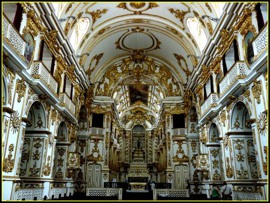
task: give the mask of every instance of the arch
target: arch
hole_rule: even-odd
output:
[[[35,101],[31,106],[29,111],[27,115],[27,117],[30,122],[30,123],[27,124],[27,130],[32,129],[39,130],[47,128],[47,124],[45,108],[44,108],[43,104],[38,101]]]
[[[219,143],[219,142],[218,138],[220,133],[218,128],[216,124],[214,123],[212,123],[209,129],[209,139],[208,137],[209,142]]]
[[[59,126],[57,132],[57,142],[67,142],[68,140],[68,129],[64,121],[62,121]]]
[[[233,131],[251,131],[251,128],[249,120],[250,120],[250,115],[248,109],[245,104],[241,101],[237,101],[239,102],[236,102],[231,112],[230,129]]]

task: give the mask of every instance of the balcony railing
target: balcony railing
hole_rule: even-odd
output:
[[[186,129],[184,128],[180,128],[176,129],[172,129],[172,136],[181,135],[185,135],[186,133]]]
[[[268,26],[265,26],[264,28],[256,38],[253,43],[254,53],[254,54],[256,57],[257,58],[267,49],[267,45],[268,41],[267,34]]]
[[[218,97],[216,93],[211,93],[210,95],[206,100],[201,107],[201,113],[203,114],[212,107],[216,106],[217,105],[216,103],[218,99]]]
[[[262,200],[262,195],[260,193],[248,192],[242,192],[234,191],[232,195],[234,201],[235,200]]]
[[[61,105],[65,107],[67,109],[74,115],[75,115],[75,105],[68,96],[67,94],[62,92],[59,96],[60,96]]]
[[[238,79],[242,79],[246,77],[247,72],[247,68],[245,62],[236,62],[229,72],[227,74],[223,79],[219,85],[220,89],[220,95],[223,95],[227,89],[231,87]]]
[[[103,135],[104,133],[104,129],[102,128],[97,128],[91,127],[90,130],[90,134],[93,135]]]
[[[12,46],[16,52],[20,55],[24,56],[25,46],[26,48],[26,43],[18,32],[13,26],[5,15],[4,14],[3,28],[4,38],[8,39],[9,44],[12,45]]]
[[[19,189],[19,190],[15,192],[15,195],[14,200],[23,200],[21,199],[28,200],[34,200],[35,197],[38,200],[43,200],[43,188],[30,188],[32,189],[28,188],[30,189]]]
[[[30,70],[30,74],[36,79],[41,79],[56,95],[57,93],[58,84],[57,82],[49,72],[46,68],[44,64],[40,61],[34,61],[32,65]]]

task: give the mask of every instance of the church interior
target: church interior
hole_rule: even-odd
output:
[[[231,3],[227,2],[51,2],[44,3],[12,2],[2,2],[2,189],[2,200],[148,200],[209,200],[213,198],[214,187],[221,189],[224,181],[230,189],[230,200],[268,200],[268,13],[268,1]]]

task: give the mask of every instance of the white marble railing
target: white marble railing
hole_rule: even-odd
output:
[[[18,32],[13,26],[10,22],[4,14],[3,26],[3,30],[4,38],[9,40],[9,44],[11,44],[17,53],[23,56],[24,56],[24,52],[26,47],[26,43]]]
[[[89,129],[91,135],[104,135],[104,133],[105,129],[101,128],[97,128],[91,127],[90,130]]]
[[[256,58],[260,55],[261,55],[262,52],[266,51],[267,47],[268,40],[267,36],[268,24],[259,34],[256,38],[252,44],[253,44],[254,54],[256,57]]]
[[[118,199],[121,200],[122,200],[122,188],[87,188],[86,192],[86,196],[118,196]]]
[[[37,79],[41,79],[56,95],[57,93],[58,84],[57,82],[49,72],[45,66],[41,61],[34,61],[31,67],[30,72],[31,76]]]
[[[50,198],[52,198],[52,195],[54,199],[58,199],[60,194],[61,194],[61,197],[64,197],[65,192],[67,195],[67,188],[52,188],[50,192]]]
[[[245,62],[236,62],[234,65],[223,79],[219,85],[220,89],[220,95],[223,95],[227,89],[231,87],[238,79],[242,79],[246,77],[247,73],[247,68]]]
[[[60,93],[59,97],[62,105],[66,108],[74,115],[75,115],[75,105],[67,95],[68,94],[61,92],[63,93]]]
[[[172,129],[172,136],[181,135],[185,135],[186,133],[186,128],[179,128],[177,129]]]
[[[170,197],[185,198],[190,196],[189,194],[189,190],[187,189],[154,189],[153,192],[153,200],[157,200],[158,198],[158,196],[166,197]]]
[[[262,200],[262,195],[260,193],[244,192],[236,192],[234,191],[232,195],[233,200]]]
[[[218,95],[215,93],[211,93],[207,99],[206,100],[201,107],[201,113],[204,114],[206,110],[208,110],[215,105],[216,105],[216,103],[218,99]]]
[[[38,200],[43,200],[43,188],[37,188],[39,189],[33,188],[29,189],[21,189],[16,191],[14,200],[23,200],[21,199],[30,200],[34,200],[35,196],[37,199]]]

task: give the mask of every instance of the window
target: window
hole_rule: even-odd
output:
[[[63,88],[63,92],[65,92],[70,98],[72,101],[73,95],[73,85],[72,84],[66,75],[65,76],[64,84]]]
[[[21,23],[22,19],[23,9],[20,3],[17,3],[16,6],[13,2],[13,4],[9,3],[5,3],[3,4],[4,8],[4,13],[9,20],[11,22],[12,22],[17,31],[19,32],[20,30]]]
[[[55,57],[54,56],[49,49],[44,41],[42,41],[41,48],[42,51],[40,53],[40,62],[41,60],[49,72],[50,72],[52,76],[54,72],[55,61]]]
[[[258,27],[259,31],[263,28],[266,22],[268,21],[267,16],[267,7],[266,3],[260,4],[262,3],[258,3],[255,8],[257,16],[256,15],[257,19]]]
[[[99,114],[93,113],[92,118],[92,127],[103,128],[103,120],[104,114]]]
[[[213,85],[213,80],[211,75],[209,79],[207,82],[204,87],[205,91],[204,92],[204,99],[206,100],[209,96],[210,94],[214,92]]]
[[[81,18],[77,24],[76,24],[74,29],[71,35],[70,40],[71,44],[75,51],[76,49],[77,51],[78,46],[86,33],[89,27],[89,19],[87,18]]]
[[[236,39],[234,39],[233,43],[228,51],[223,57],[222,64],[223,62],[223,71],[224,75],[228,72],[237,61],[239,61],[239,59],[238,48]]]
[[[185,115],[183,114],[173,114],[173,128],[185,128]]]
[[[203,50],[207,42],[207,39],[205,33],[201,24],[196,17],[192,18],[188,18],[187,21],[187,25],[189,29],[196,41],[201,51]]]

